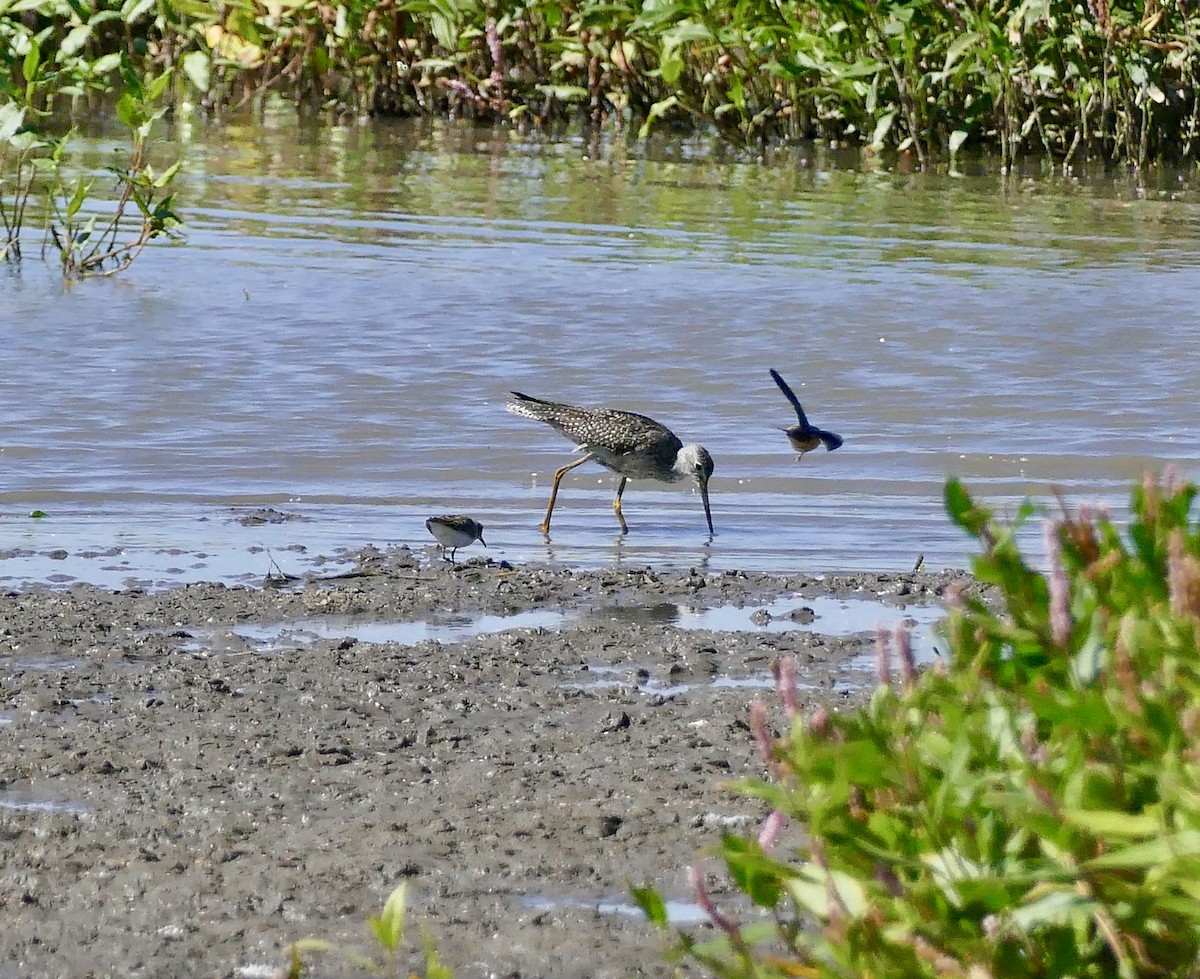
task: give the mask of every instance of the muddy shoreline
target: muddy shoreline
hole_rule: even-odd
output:
[[[661,955],[665,944],[630,908],[626,883],[656,883],[668,898],[689,901],[683,869],[728,826],[753,828],[765,813],[721,786],[725,780],[760,772],[744,719],[751,700],[767,696],[772,659],[795,655],[805,699],[853,710],[870,680],[855,660],[871,647],[869,634],[822,635],[822,617],[780,631],[680,628],[681,609],[760,607],[782,596],[871,599],[896,610],[935,605],[950,581],[973,586],[965,572],[819,576],[508,567],[476,558],[453,567],[402,548],[365,552],[351,575],[234,587],[202,583],[159,592],[33,587],[0,593],[0,913],[5,924],[0,976],[267,976],[282,967],[287,943],[312,935],[367,950],[366,919],[401,880],[409,880],[410,921],[426,925],[458,977],[663,976],[674,974]],[[359,626],[511,616],[536,611],[557,614],[554,624],[471,633],[453,641],[371,641]],[[311,960],[313,975],[359,975],[328,956]],[[286,624],[335,623],[319,633],[291,633]]]

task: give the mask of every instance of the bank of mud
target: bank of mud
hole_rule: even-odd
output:
[[[755,608],[782,596],[871,598],[890,606],[932,605],[952,580],[974,588],[965,574],[775,575],[511,568],[477,559],[452,567],[402,549],[361,554],[360,572],[338,578],[264,583],[260,588],[191,585],[157,593],[31,587],[0,595],[0,914],[4,924],[0,976],[263,976],[285,965],[284,946],[309,935],[368,949],[366,919],[399,881],[408,880],[412,923],[424,923],[458,977],[668,976],[663,938],[631,912],[627,883],[656,883],[668,898],[689,901],[683,871],[730,826],[752,832],[766,813],[721,783],[761,771],[744,719],[753,698],[768,698],[771,661],[794,655],[807,704],[854,709],[871,680],[860,666],[870,635],[822,636],[820,616],[802,629],[721,632],[679,628],[681,610],[733,605]],[[453,643],[366,641],[363,627],[533,612],[554,613],[553,624],[474,634]],[[311,960],[314,975],[356,974],[327,955]],[[310,632],[289,634],[288,624],[307,623]]]

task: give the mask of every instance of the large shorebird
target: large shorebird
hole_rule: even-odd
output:
[[[506,407],[512,413],[544,422],[575,443],[584,456],[555,471],[550,497],[540,530],[548,534],[559,485],[567,472],[589,461],[595,461],[621,476],[612,506],[624,534],[629,531],[620,505],[628,479],[652,479],[671,482],[694,478],[700,490],[710,535],[714,532],[708,496],[708,484],[714,470],[714,463],[707,450],[697,444],[685,444],[668,428],[644,415],[607,408],[587,408],[538,399],[512,391],[513,400]]]

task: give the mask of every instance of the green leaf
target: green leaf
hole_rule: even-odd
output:
[[[26,111],[24,106],[18,107],[14,102],[8,102],[0,105],[0,144],[8,144],[18,132],[22,126]]]
[[[1091,684],[1100,674],[1107,659],[1108,648],[1105,630],[1105,616],[1099,610],[1091,618],[1090,632],[1072,661],[1072,672],[1079,683],[1086,685]]]
[[[174,178],[178,172],[182,164],[182,160],[180,160],[170,166],[162,173],[152,179],[150,184],[157,189],[161,189],[170,183]]]
[[[973,536],[978,538],[986,527],[992,514],[985,508],[977,507],[961,482],[956,478],[952,477],[947,480],[944,493],[946,509],[952,520],[959,526]]]
[[[453,971],[442,963],[439,956],[432,936],[427,929],[422,927],[422,947],[425,959],[425,979],[454,979]]]
[[[121,10],[121,14],[122,18],[126,24],[132,24],[154,5],[155,0],[126,0]]]
[[[646,120],[639,131],[638,138],[645,139],[649,133],[654,121],[678,104],[678,98],[675,96],[671,96],[666,99],[657,102],[650,107]]]
[[[1014,910],[1011,915],[1012,923],[1024,931],[1032,931],[1043,925],[1067,922],[1078,917],[1088,918],[1101,907],[1097,902],[1087,899],[1074,890],[1056,890]]]
[[[25,152],[35,149],[42,149],[50,145],[43,140],[38,139],[34,133],[27,131],[15,135],[9,143],[20,152]],[[30,160],[30,165],[41,174],[49,175],[57,171],[59,163],[57,159],[42,157],[35,157]]]
[[[122,52],[119,64],[121,77],[127,94],[140,101],[144,95],[144,89],[141,76],[134,67],[128,55]]]
[[[892,126],[896,116],[895,110],[886,113],[878,119],[874,131],[871,142],[871,146],[878,147],[882,146],[885,138]]]
[[[1067,809],[1062,812],[1065,821],[1100,836],[1110,836],[1149,837],[1164,832],[1162,821],[1158,815],[1148,813],[1136,814],[1115,810],[1087,810]]]
[[[684,61],[673,53],[663,55],[660,64],[660,75],[666,84],[673,87],[677,85],[683,71]]]
[[[1192,830],[1161,837],[1109,852],[1087,862],[1086,867],[1098,869],[1114,869],[1119,868],[1146,869],[1170,863],[1179,857],[1193,857],[1200,854],[1200,831]]]
[[[839,904],[853,917],[860,917],[867,909],[866,893],[859,881],[842,872],[821,870],[816,864],[809,863],[803,866],[797,875],[784,881],[783,885],[799,905],[806,908],[820,918],[827,919],[833,911],[830,902],[831,892],[836,893]]]
[[[727,833],[722,840],[722,855],[738,888],[758,905],[767,908],[775,907],[779,900],[781,890],[780,869],[758,846]]]
[[[970,31],[958,36],[947,48],[943,71],[948,72],[964,53],[981,40],[981,35],[977,32]]]
[[[740,77],[736,74],[731,77],[728,89],[728,95],[732,104],[740,110],[744,110],[746,106],[744,87]]]
[[[312,937],[302,939],[287,946],[287,951],[293,954],[300,955],[310,952],[328,952],[336,947],[330,942]]]
[[[151,78],[145,88],[145,100],[150,103],[157,102],[161,97],[165,91],[170,81],[171,73],[168,68],[161,75]]]
[[[40,63],[40,46],[35,40],[31,40],[30,47],[25,56],[22,66],[22,73],[29,92],[29,87],[35,81]]]
[[[710,31],[705,25],[693,22],[685,22],[663,33],[663,44],[665,49],[673,49],[692,42],[712,40],[712,35]]]
[[[669,920],[665,901],[656,889],[652,887],[631,887],[630,892],[636,904],[643,912],[650,923],[661,928],[668,928]]]
[[[79,211],[91,188],[91,183],[80,176],[76,184],[75,190],[71,198],[66,207],[66,213],[69,218],[73,218]]]
[[[72,56],[84,47],[90,36],[92,29],[92,24],[84,24],[74,27],[64,38],[59,48],[58,59],[60,63],[66,58]]]
[[[397,951],[403,939],[405,911],[406,882],[402,882],[390,894],[379,917],[368,918],[368,923],[380,946],[387,951],[393,953]]]
[[[184,75],[199,92],[207,92],[210,85],[210,60],[208,54],[202,51],[191,51],[182,60],[181,67]]]
[[[566,102],[585,100],[589,94],[586,88],[567,85],[537,85],[537,90],[553,98]]]
[[[91,62],[90,69],[91,74],[95,76],[106,75],[120,67],[121,53],[110,53],[97,58],[95,61]]]
[[[115,111],[119,120],[130,129],[136,130],[145,120],[141,102],[133,93],[127,91],[120,96],[117,102]]]

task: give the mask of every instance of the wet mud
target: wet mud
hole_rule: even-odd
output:
[[[409,881],[411,938],[425,925],[457,977],[669,976],[664,939],[634,913],[627,885],[655,883],[694,928],[683,868],[699,860],[716,875],[717,867],[704,853],[729,828],[752,833],[767,813],[723,783],[761,771],[746,723],[747,707],[758,696],[772,701],[771,663],[793,655],[805,703],[854,710],[873,680],[863,666],[873,627],[828,636],[806,602],[840,598],[877,602],[882,622],[934,605],[952,580],[974,587],[964,574],[789,575],[512,568],[476,557],[455,566],[400,548],[361,554],[357,571],[337,578],[268,581],[255,588],[200,583],[158,592],[32,587],[0,593],[0,976],[271,976],[286,965],[286,945],[311,935],[364,951],[371,948],[365,920],[400,881]],[[739,632],[685,626],[694,610],[745,608]],[[312,975],[362,975],[331,955],[311,957]],[[733,900],[715,875],[714,892]],[[430,637],[412,641],[414,623]]]

